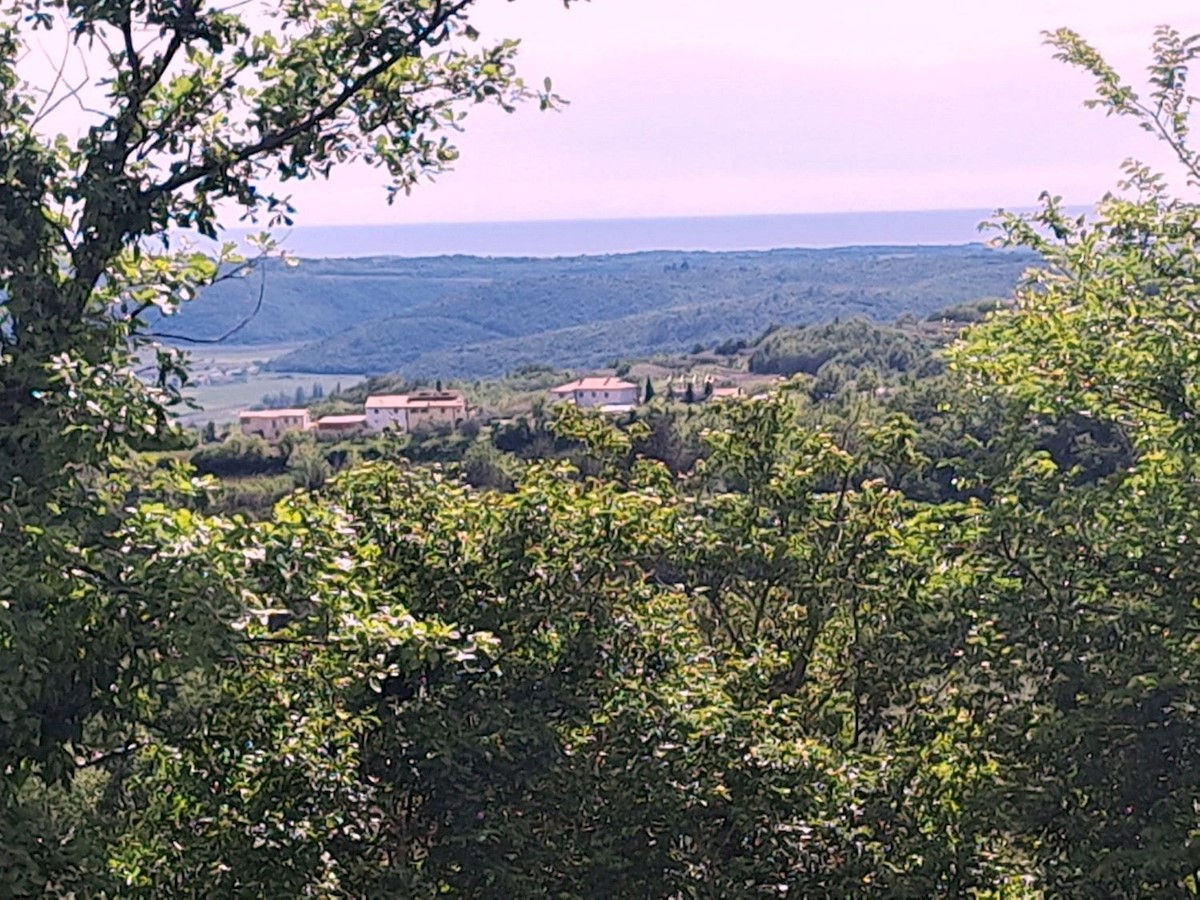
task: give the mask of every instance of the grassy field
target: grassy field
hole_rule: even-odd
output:
[[[361,380],[361,375],[336,373],[319,375],[281,371],[262,371],[261,366],[276,357],[295,349],[295,345],[258,345],[208,348],[192,353],[191,375],[200,382],[208,378],[212,383],[197,383],[185,392],[201,408],[180,414],[180,420],[189,425],[201,425],[208,421],[222,424],[236,420],[238,412],[260,403],[264,395],[274,395],[283,392],[291,394],[300,386],[310,395],[314,385],[319,385],[328,395],[339,385],[347,387]],[[227,372],[242,369],[243,374],[231,378]]]

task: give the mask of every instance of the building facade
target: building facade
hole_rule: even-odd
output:
[[[317,420],[315,424],[315,430],[318,438],[334,439],[361,434],[366,430],[366,416],[362,414],[352,415],[333,415],[325,416]]]
[[[246,436],[257,435],[269,441],[275,441],[285,433],[293,431],[304,431],[312,427],[308,409],[291,408],[285,409],[246,411],[239,413],[239,423],[241,432]]]
[[[584,377],[552,389],[551,393],[556,400],[570,402],[581,407],[612,407],[629,408],[637,405],[639,401],[639,386],[615,377],[592,376]]]
[[[467,418],[467,408],[465,399],[462,394],[452,391],[427,391],[408,394],[408,426],[410,431],[433,430],[440,428],[456,429]]]
[[[364,405],[367,431],[381,432],[389,429],[408,432],[407,395],[372,395],[367,397]]]
[[[560,385],[551,391],[554,400],[574,403],[578,407],[609,407],[628,408],[637,406],[638,396],[638,386],[622,379],[600,376],[591,376],[586,378],[580,378],[568,383]]]
[[[406,432],[458,427],[468,416],[468,409],[465,398],[459,391],[419,391],[410,394],[396,395],[373,395],[368,397],[365,404],[365,424],[368,431],[379,432],[390,429]]]

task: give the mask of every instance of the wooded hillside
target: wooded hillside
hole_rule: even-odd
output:
[[[975,246],[927,248],[856,248],[734,253],[649,253],[558,259],[483,259],[479,258],[303,260],[297,267],[268,264],[263,281],[258,275],[215,285],[170,321],[170,331],[193,337],[219,335],[254,309],[261,288],[263,309],[233,339],[244,342],[279,343],[313,341],[273,363],[282,370],[374,374],[396,370],[416,377],[489,377],[532,363],[581,368],[623,358],[678,351],[760,332],[773,325],[824,322],[861,315],[886,322],[906,312],[922,317],[951,305],[1009,295],[1022,271],[1037,260],[1031,253],[991,251]]]

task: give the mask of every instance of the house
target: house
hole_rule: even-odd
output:
[[[399,395],[373,395],[368,397],[365,404],[366,429],[376,432],[392,429],[407,432],[418,430],[430,430],[440,427],[455,428],[467,418],[468,410],[465,398],[460,392],[431,390]]]
[[[616,377],[588,376],[568,383],[552,389],[551,393],[557,401],[571,402],[580,407],[597,407],[610,411],[626,411],[639,403],[639,386]]]
[[[742,388],[734,386],[735,387],[713,387],[709,394],[709,399],[714,400],[724,400],[740,398],[744,395]]]
[[[407,395],[370,395],[364,403],[367,429],[372,432],[379,432],[389,429],[408,431]]]
[[[439,427],[452,429],[458,427],[467,417],[467,408],[465,397],[457,391],[423,391],[408,395],[408,431],[431,430]]]
[[[362,414],[352,415],[329,415],[316,420],[315,429],[317,437],[333,439],[360,434],[366,430],[366,415]]]
[[[239,413],[240,430],[245,436],[258,435],[269,441],[274,441],[287,432],[308,430],[311,426],[308,410],[297,408],[245,411]]]

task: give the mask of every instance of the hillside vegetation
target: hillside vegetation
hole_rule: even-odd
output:
[[[487,259],[479,258],[307,260],[293,268],[270,263],[261,275],[217,284],[171,321],[171,331],[194,338],[219,335],[254,309],[261,288],[263,308],[234,339],[248,343],[310,342],[273,362],[286,371],[376,374],[395,370],[416,377],[488,378],[530,363],[589,368],[615,358],[672,352],[762,331],[772,325],[823,322],[858,316],[887,321],[907,312],[923,317],[949,306],[1010,294],[1021,272],[1037,260],[1030,252],[996,252],[973,244],[960,247],[908,248],[877,247],[725,253],[660,252],[552,259]]]
[[[1048,193],[1035,213],[998,216],[999,239],[1046,263],[979,323],[981,297],[1021,258],[976,250],[759,255],[555,261],[525,285],[495,280],[407,301],[412,323],[468,320],[500,342],[626,324],[625,344],[661,321],[665,343],[697,316],[738,336],[681,356],[615,366],[655,397],[618,415],[540,400],[557,371],[530,365],[471,395],[495,412],[459,426],[331,442],[291,433],[274,442],[173,428],[189,362],[150,344],[142,311],[183,304],[236,260],[177,249],[176,232],[213,236],[225,216],[285,217],[291,209],[271,188],[360,160],[385,166],[393,192],[439,172],[458,155],[444,140],[468,102],[555,98],[525,91],[510,62],[517,42],[469,42],[468,0],[350,5],[318,1],[242,16],[236,4],[49,4],[0,39],[0,139],[6,171],[0,205],[0,711],[0,898],[560,898],[1114,900],[1200,896],[1200,351],[1200,203],[1168,194],[1166,178],[1130,162],[1121,186],[1078,219]],[[1057,53],[1098,80],[1098,105],[1163,137],[1197,182],[1200,148],[1190,146],[1186,79],[1200,39],[1159,28],[1144,99],[1072,31],[1047,36]],[[43,137],[32,75],[46,26],[118,50],[86,55],[96,74],[64,94],[105,92],[108,108],[78,141]],[[782,327],[739,334],[729,320],[762,308]],[[785,297],[804,310],[840,321],[786,322]],[[704,390],[720,378],[738,379],[741,397]],[[427,263],[468,279],[472,264]],[[924,306],[958,308],[922,323]],[[502,272],[534,263],[479,261]],[[338,390],[322,406],[354,405]]]

